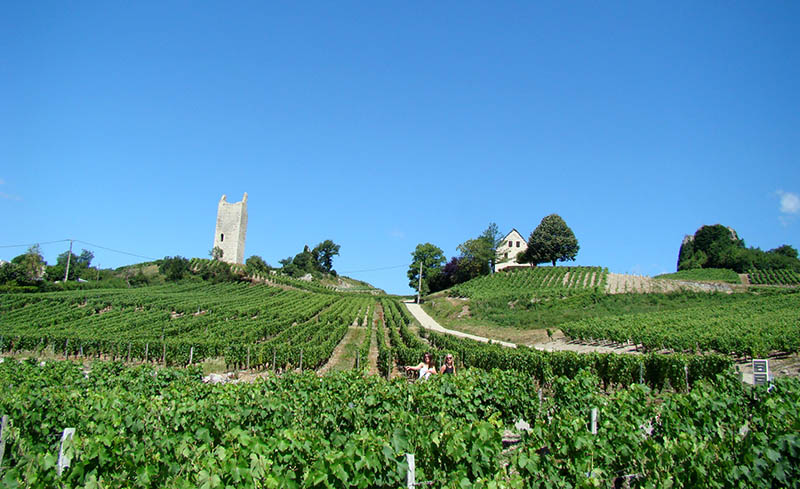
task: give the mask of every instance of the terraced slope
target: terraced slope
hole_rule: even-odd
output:
[[[351,324],[362,321],[375,299],[365,295],[321,293],[259,285],[226,283],[213,285],[200,284],[170,285],[132,289],[103,289],[35,294],[4,294],[0,307],[0,350],[39,350],[50,347],[70,355],[101,355],[127,359],[157,360],[169,364],[187,364],[190,356],[194,362],[211,357],[223,357],[230,366],[265,366],[274,362],[279,366],[299,367],[301,354],[304,368],[315,368],[324,364]]]
[[[536,298],[541,299],[563,297],[595,291],[604,291],[608,270],[600,267],[536,267],[529,269],[518,269],[479,277],[453,287],[449,295],[467,297],[478,300],[489,300],[500,299],[511,300]]]
[[[775,351],[792,353],[800,350],[800,293],[787,293],[778,295],[750,296],[728,304],[695,306],[677,310],[585,319],[560,326],[563,333],[572,338],[582,340],[609,340],[621,343],[631,342],[650,350],[670,349],[680,351],[714,351],[731,355],[763,356]]]

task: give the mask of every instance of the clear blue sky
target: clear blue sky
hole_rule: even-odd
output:
[[[433,242],[451,258],[458,244],[477,235],[493,220],[504,232],[516,227],[526,237],[546,214],[559,213],[575,232],[581,247],[576,264],[606,266],[612,271],[651,275],[674,270],[681,238],[702,225],[720,223],[734,227],[750,246],[800,245],[800,3],[796,2],[463,2],[96,2],[17,2],[0,6],[0,246],[73,238],[150,257],[173,255],[206,257],[212,245],[217,202],[223,193],[233,202],[250,193],[246,255],[261,254],[270,264],[330,237],[342,247],[334,268],[394,293],[409,293],[405,271],[416,243]],[[110,268],[136,262],[136,258],[94,248],[97,265]],[[65,244],[42,246],[51,264]],[[2,260],[24,253],[25,248],[0,248]],[[389,270],[354,272],[401,265]]]

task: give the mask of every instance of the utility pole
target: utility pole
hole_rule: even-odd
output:
[[[66,267],[64,279],[64,283],[66,283],[68,279],[68,275],[69,271],[72,252],[72,249],[74,240],[70,239],[70,245],[69,249],[67,265]]]
[[[417,300],[417,304],[421,304],[421,294],[422,274],[422,259],[420,262],[419,280],[418,289]]]

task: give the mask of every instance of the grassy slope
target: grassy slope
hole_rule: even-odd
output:
[[[442,297],[430,299],[424,306],[428,312],[445,326],[457,329],[461,326],[474,327],[483,325],[495,327],[526,330],[531,329],[556,328],[562,323],[593,317],[616,316],[626,314],[674,310],[703,304],[712,305],[734,302],[741,299],[740,294],[677,292],[669,294],[625,294],[603,295],[593,299],[577,296],[546,303],[518,304],[512,309],[507,306],[470,300],[466,301],[454,301]],[[465,306],[469,308],[469,317],[457,318]]]
[[[684,270],[673,273],[659,275],[653,278],[679,280],[717,282],[721,282],[735,284],[740,284],[741,280],[739,276],[735,271],[727,269],[695,269],[691,270]]]
[[[673,311],[689,307],[706,306],[710,307],[736,303],[752,296],[748,293],[734,294],[695,292],[682,292],[642,294],[636,293],[608,295],[591,289],[570,291],[573,295],[556,298],[545,288],[540,293],[547,299],[540,301],[536,299],[538,291],[528,290],[523,291],[504,285],[509,291],[497,290],[496,298],[486,295],[463,300],[446,297],[448,290],[431,295],[423,306],[425,310],[445,327],[498,339],[526,343],[548,339],[546,329],[557,330],[561,324],[588,318],[613,317],[631,314]],[[499,284],[507,284],[507,277],[498,274],[497,279],[486,277],[479,279],[483,283],[494,280]],[[712,274],[706,273],[704,277],[708,280]],[[723,272],[715,276],[725,276]]]

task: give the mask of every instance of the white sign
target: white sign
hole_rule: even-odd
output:
[[[65,428],[62,434],[58,460],[57,467],[57,472],[60,477],[64,469],[68,468],[71,461],[69,457],[65,455],[64,450],[64,445],[66,440],[71,440],[75,432],[75,428]]]

